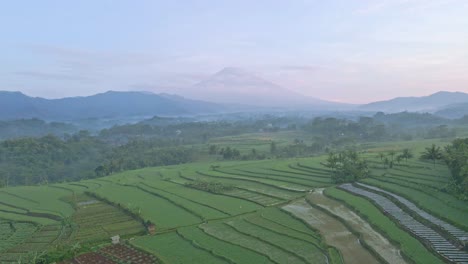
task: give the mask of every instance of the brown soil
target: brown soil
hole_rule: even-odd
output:
[[[285,206],[282,208],[302,219],[314,228],[320,231],[321,234],[324,238],[326,243],[337,248],[342,255],[346,263],[351,264],[358,264],[367,263],[365,264],[379,263],[379,261],[368,251],[360,244],[358,238],[347,229],[340,221],[319,210],[312,207],[303,199],[301,199]]]
[[[361,238],[376,252],[385,260],[389,263],[401,264],[405,264],[406,262],[400,254],[399,249],[390,243],[386,238],[376,231],[364,220],[354,212],[338,202],[323,195],[323,189],[319,189],[307,196],[307,198],[310,202],[326,210],[332,214],[346,221],[351,227],[353,229],[361,234]]]

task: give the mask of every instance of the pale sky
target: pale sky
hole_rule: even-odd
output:
[[[156,92],[170,92],[181,87],[188,87],[227,66],[240,67],[287,88],[306,95],[328,100],[361,103],[401,96],[416,96],[430,94],[440,90],[468,92],[468,0],[197,0],[187,1],[167,0],[97,0],[64,1],[60,0],[16,0],[0,2],[0,90],[21,91],[29,95],[50,98],[80,95],[89,95],[109,90],[146,90]]]

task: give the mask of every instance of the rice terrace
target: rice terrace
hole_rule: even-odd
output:
[[[389,167],[381,159],[383,153],[387,157],[402,153],[403,146],[412,145],[415,153],[425,142],[400,142],[390,149],[386,144],[364,147],[358,153],[370,165],[370,175],[352,183],[334,184],[337,167],[330,167],[333,154],[312,157],[253,161],[206,162],[131,170],[96,179],[36,186],[7,187],[0,190],[1,263],[32,263],[48,252],[66,251],[72,258],[62,263],[445,263],[468,263],[467,241],[468,233],[468,204],[443,190],[451,180],[450,171],[444,163],[411,158]],[[109,245],[112,236],[120,236],[120,244]]]

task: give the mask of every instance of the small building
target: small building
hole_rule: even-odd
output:
[[[119,244],[120,242],[120,236],[118,235],[111,237],[112,243],[112,244],[116,245],[114,244]]]
[[[147,226],[147,230],[149,234],[154,235],[156,232],[156,226],[154,224],[150,224]]]

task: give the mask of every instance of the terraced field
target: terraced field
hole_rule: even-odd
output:
[[[153,254],[163,263],[417,263],[442,263],[447,260],[463,262],[463,255],[445,251],[449,246],[463,253],[460,249],[463,237],[468,229],[468,204],[442,191],[450,178],[449,171],[441,164],[436,165],[414,160],[405,161],[391,168],[384,168],[376,153],[370,151],[365,154],[372,166],[372,177],[363,180],[361,185],[347,185],[337,188],[331,183],[330,171],[320,164],[326,157],[277,160],[200,163],[128,171],[103,178],[45,186],[0,189],[0,263],[7,263],[28,257],[26,253],[47,251],[59,244],[85,243],[96,245],[109,242],[110,236],[119,235],[134,247]],[[439,241],[445,240],[449,244],[431,245],[429,237],[419,236],[390,213],[397,211],[406,212],[427,229],[424,233]],[[373,195],[381,196],[394,204],[393,210],[387,210],[372,200]],[[107,258],[108,263],[120,263],[114,258],[108,259],[105,251],[95,248],[96,252],[83,258]],[[146,235],[145,224],[154,224],[156,235]],[[355,188],[371,193],[371,197],[358,193]]]

